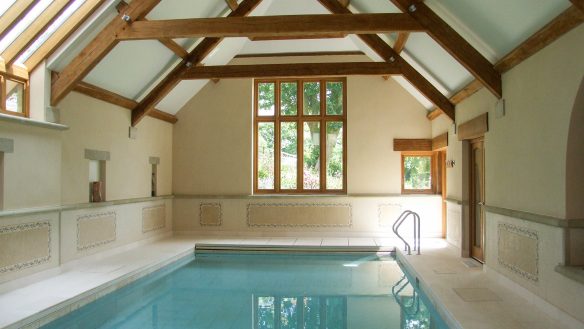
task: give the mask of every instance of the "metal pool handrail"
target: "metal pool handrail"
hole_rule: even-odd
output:
[[[413,250],[418,252],[416,253],[420,256],[420,218],[417,213],[410,210],[405,210],[396,220],[393,225],[392,229],[394,233],[405,245],[405,251],[407,251],[409,256],[411,253],[411,247],[409,243],[397,232],[402,223],[411,215],[413,216],[414,239],[413,246]]]

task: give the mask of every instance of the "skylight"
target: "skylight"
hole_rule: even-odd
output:
[[[15,27],[11,29],[9,33],[0,41],[0,52],[2,52],[21,34],[54,0],[41,0]]]
[[[0,3],[0,16],[4,14],[16,1],[17,0],[5,0],[1,2]]]
[[[44,42],[69,18],[86,0],[75,0],[72,4],[68,6],[66,10],[49,26],[47,30],[36,39],[28,48],[15,62],[19,64],[23,64],[35,51],[39,49]]]

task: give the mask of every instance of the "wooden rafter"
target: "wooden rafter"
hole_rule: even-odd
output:
[[[51,55],[66,40],[96,11],[98,7],[106,1],[104,0],[86,0],[50,37],[25,61],[24,65],[29,71],[33,71],[40,63]]]
[[[79,82],[73,90],[86,95],[112,104],[131,110],[137,105],[137,102],[131,99],[125,97],[118,94],[90,84],[83,82]],[[174,123],[179,120],[173,115],[163,112],[159,110],[155,109],[147,115],[170,123]]]
[[[407,41],[410,35],[410,33],[406,32],[402,32],[398,33],[398,36],[393,47],[394,51],[399,54],[402,52],[405,47]]]
[[[75,1],[72,0],[55,0],[35,19],[34,23],[29,25],[1,54],[7,65],[12,65],[15,60],[43,33],[48,29],[51,24]]]
[[[181,58],[185,59],[188,55],[188,52],[181,46],[173,40],[170,38],[158,38],[157,40],[168,49],[172,51],[176,55]],[[129,4],[123,0],[116,6],[116,10],[120,13],[126,10],[128,5]],[[143,17],[142,21],[147,21],[147,19]]]
[[[577,7],[580,11],[584,13],[584,0],[570,0],[575,7]]]
[[[535,33],[513,50],[496,63],[495,67],[501,74],[508,71],[542,49],[556,40],[563,35],[584,22],[584,12],[579,11],[575,6],[571,6]],[[458,104],[482,88],[482,84],[478,81],[474,80],[463,88],[449,99],[455,104]],[[428,118],[433,119],[441,114],[435,110],[428,113]]]
[[[198,64],[221,42],[222,38],[204,38],[189,54],[188,59],[182,61],[159,83],[147,95],[132,111],[132,126],[134,126],[158,104],[181,80],[182,74],[189,68]],[[230,17],[239,17],[248,15],[262,0],[245,0],[239,4],[237,9],[229,14]]]
[[[4,38],[17,23],[32,10],[32,9],[40,0],[17,0],[12,6],[8,8],[6,12],[0,17],[0,40]]]
[[[309,35],[284,36],[257,37],[248,37],[252,41],[260,41],[283,40],[290,40],[313,39],[328,39],[343,38],[347,37],[347,33],[329,33],[322,35],[317,35],[313,34]]]
[[[277,77],[322,76],[349,75],[383,75],[400,74],[400,68],[396,65],[391,63],[359,62],[349,62],[345,63],[309,63],[287,64],[236,65],[192,67],[185,72],[181,78],[185,79],[242,78]]]
[[[10,77],[18,78],[22,80],[28,80],[29,76],[28,71],[24,68],[18,65],[12,66],[7,66],[2,58],[0,58],[0,74],[3,75]]]
[[[51,91],[51,104],[55,105],[66,96],[83,77],[90,72],[91,69],[97,65],[118,42],[116,35],[129,23],[122,19],[126,15],[131,21],[141,19],[161,1],[159,0],[143,0],[141,1],[133,1],[127,8],[127,10],[117,16],[81,51],[63,70],[55,80],[53,80]]]
[[[373,50],[387,62],[395,62],[400,66],[403,76],[416,88],[432,102],[438,108],[449,116],[453,121],[455,116],[454,105],[435,87],[409,64],[384,41],[379,36],[369,34],[358,36],[363,41]],[[321,4],[331,12],[335,14],[351,14],[351,11],[339,4],[338,0],[318,0]]]
[[[420,24],[408,14],[396,13],[377,13],[373,14],[323,15],[300,15],[266,16],[203,18],[145,21],[138,21],[128,26],[119,33],[118,40],[132,40],[166,38],[221,37],[271,37],[319,35],[325,36],[329,34],[336,35],[340,33],[363,34],[371,34],[395,31],[424,31]]]
[[[420,1],[406,0],[391,0],[398,8],[410,15],[426,28],[428,34],[446,50],[476,78],[480,81],[498,98],[502,98],[502,85],[500,73],[496,71],[493,65],[443,20],[436,14],[424,3]]]
[[[225,0],[225,1],[231,10],[231,11],[235,11],[237,9],[238,5],[236,0]]]

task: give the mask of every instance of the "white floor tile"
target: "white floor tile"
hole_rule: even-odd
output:
[[[349,246],[358,246],[375,247],[376,245],[375,240],[372,238],[349,238]]]
[[[348,246],[348,238],[324,238],[322,241],[321,247],[322,246]]]
[[[300,238],[296,240],[295,245],[298,246],[320,246],[322,242],[322,239],[320,238]]]

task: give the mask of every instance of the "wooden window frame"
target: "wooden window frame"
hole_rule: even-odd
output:
[[[12,75],[0,74],[0,113],[4,114],[17,116],[27,118],[29,117],[29,100],[30,96],[29,85],[29,81]],[[23,96],[23,112],[14,112],[6,110],[7,89],[6,84],[7,80],[11,80],[24,85]]]
[[[335,77],[305,78],[300,77],[294,78],[254,79],[253,136],[254,140],[253,159],[253,194],[347,194],[347,77]],[[303,189],[303,152],[304,148],[303,141],[303,123],[310,121],[320,121],[320,148],[321,152],[319,189]],[[326,122],[343,122],[343,189],[326,189]],[[280,126],[282,122],[297,122],[297,184],[296,189],[280,189],[280,160],[281,156],[280,141]],[[274,122],[274,189],[258,189],[258,125],[262,122]],[[343,115],[326,115],[326,82],[343,82]],[[304,82],[320,82],[320,88],[321,98],[319,115],[305,115],[303,109],[303,86]],[[297,82],[297,110],[296,115],[281,115],[281,104],[280,99],[281,83]],[[260,83],[274,83],[275,110],[273,116],[260,116],[258,104],[258,88]]]
[[[400,158],[401,162],[401,194],[434,194],[436,190],[436,157],[435,152],[429,151],[403,151]],[[431,187],[428,189],[405,189],[405,178],[404,163],[405,157],[409,156],[426,156],[430,157],[431,161],[430,167],[431,169]]]

